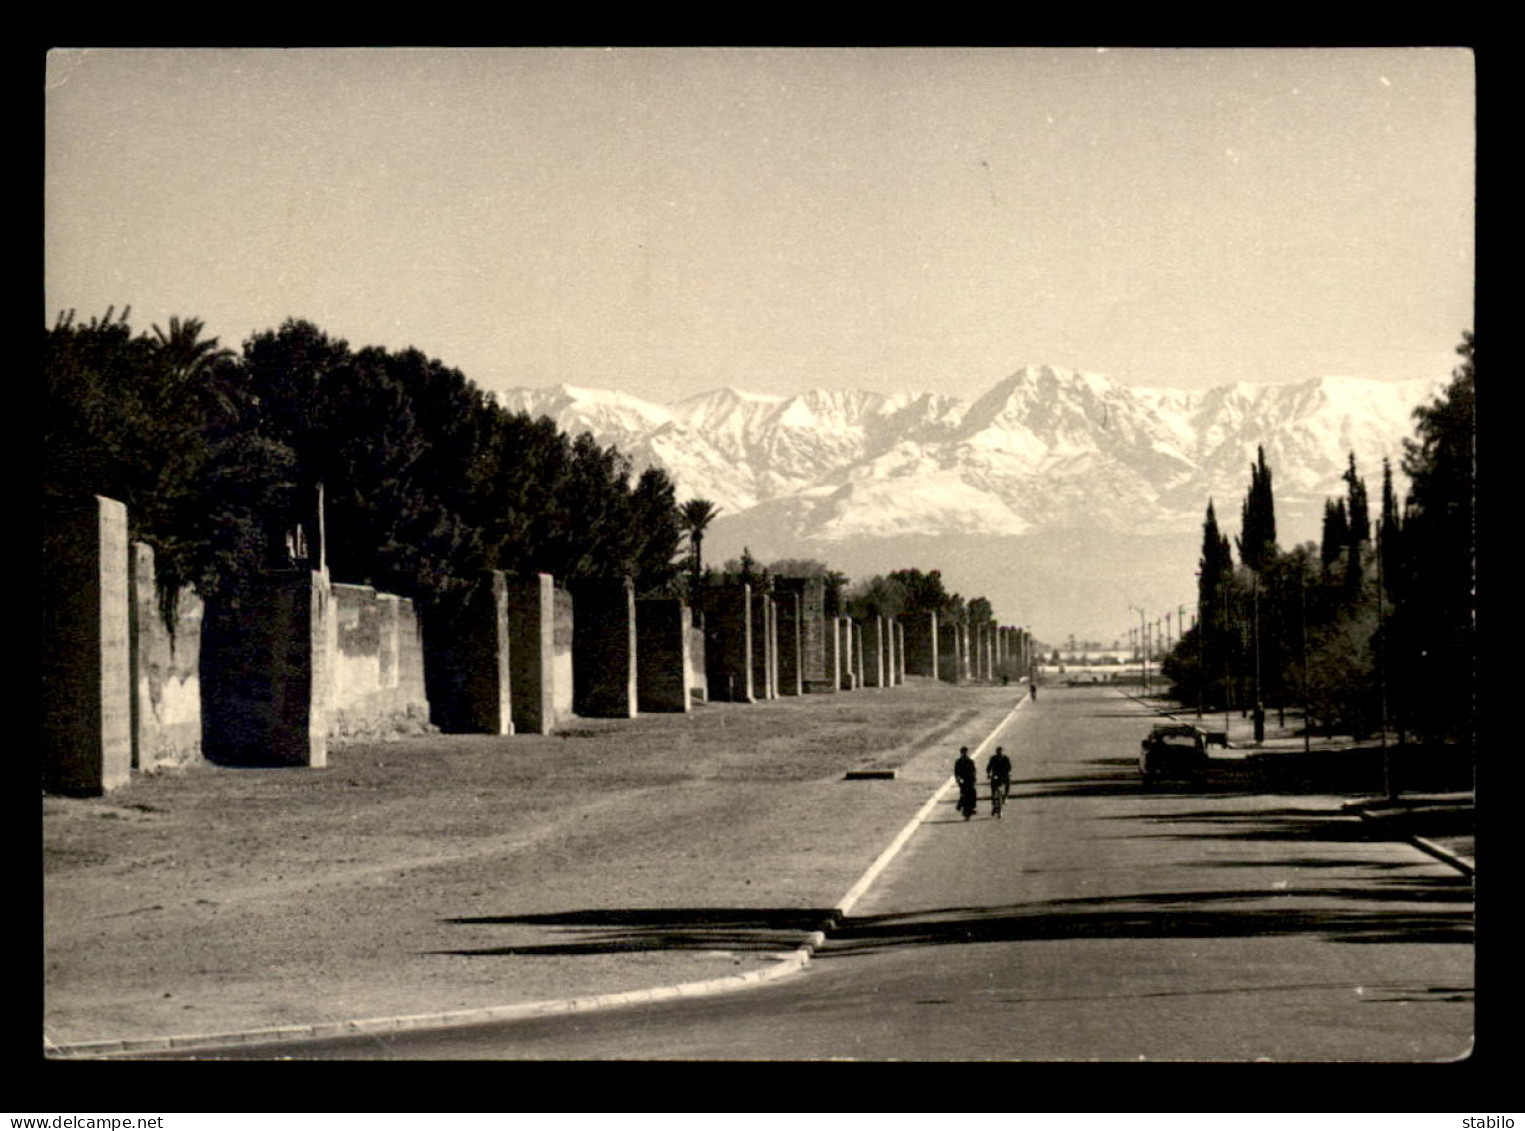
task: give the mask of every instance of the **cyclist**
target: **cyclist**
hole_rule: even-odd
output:
[[[991,791],[992,805],[995,816],[1000,817],[1004,803],[1009,793],[1012,765],[1009,757],[1004,754],[1004,749],[998,746],[995,752],[988,761],[986,769]]]

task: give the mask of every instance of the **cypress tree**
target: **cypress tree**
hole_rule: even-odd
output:
[[[1384,586],[1390,600],[1396,603],[1403,599],[1405,570],[1403,561],[1402,524],[1396,495],[1393,484],[1390,462],[1384,458],[1383,466],[1382,509],[1378,535],[1378,549],[1384,574]]]
[[[1348,546],[1350,538],[1350,527],[1344,500],[1326,500],[1320,549],[1320,558],[1324,579],[1328,579],[1334,566],[1340,559]]]
[[[1363,577],[1364,546],[1370,543],[1371,529],[1365,484],[1357,472],[1353,451],[1349,457],[1349,466],[1342,477],[1348,485],[1348,524],[1347,537],[1348,555],[1346,565],[1345,583],[1347,594],[1352,600],[1358,597]]]
[[[1256,463],[1251,465],[1251,485],[1242,507],[1242,523],[1239,545],[1241,562],[1258,573],[1264,570],[1276,554],[1276,530],[1271,470],[1266,463],[1263,447],[1258,447]]]
[[[1229,538],[1221,533],[1216,517],[1214,505],[1210,498],[1203,526],[1203,540],[1199,568],[1198,638],[1201,642],[1197,659],[1202,668],[1201,681],[1204,697],[1225,702],[1228,694],[1226,682],[1230,665],[1236,658],[1238,600],[1234,580],[1233,555]]]

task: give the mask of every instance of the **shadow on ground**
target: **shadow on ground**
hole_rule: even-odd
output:
[[[761,952],[791,949],[813,930],[829,929],[828,943],[820,955],[841,957],[903,947],[1069,939],[1134,938],[1222,938],[1301,935],[1345,943],[1469,943],[1473,940],[1472,884],[1464,876],[1379,876],[1367,884],[1301,883],[1294,891],[1236,888],[1058,899],[1006,906],[938,908],[903,914],[847,918],[835,923],[832,909],[676,908],[587,909],[549,914],[446,919],[460,925],[546,928],[557,933],[553,941],[433,952],[469,956],[560,956],[684,950]],[[1330,858],[1296,862],[1300,865],[1333,867],[1351,862]],[[1296,810],[1278,816],[1298,827]],[[1339,823],[1326,820],[1315,829],[1323,834]],[[1273,830],[1265,827],[1244,835],[1266,835]],[[1308,837],[1307,827],[1285,835]]]
[[[1196,891],[1053,900],[1013,906],[981,908],[946,908],[905,914],[845,919],[833,932],[821,957],[843,957],[904,947],[1071,939],[1166,938],[1231,938],[1298,935],[1345,943],[1472,943],[1471,888],[1461,878],[1453,881],[1402,882],[1389,888],[1337,887],[1306,889],[1284,894],[1255,890]],[[1307,908],[1309,898],[1335,903],[1335,907]],[[1278,906],[1285,898],[1296,895],[1299,908]],[[1415,903],[1411,908],[1395,908],[1396,903]]]
[[[430,952],[469,956],[555,956],[604,954],[638,951],[696,950],[713,951],[781,951],[799,947],[809,933],[828,927],[836,915],[833,909],[705,908],[603,908],[530,915],[453,918],[444,922],[461,925],[550,928],[562,936],[551,942]]]
[[[1462,876],[1414,879],[1385,878],[1370,886],[1304,886],[1291,893],[1256,889],[1138,893],[1118,896],[1059,899],[1008,906],[941,908],[901,914],[846,918],[831,928],[822,957],[843,957],[898,948],[978,943],[1120,938],[1229,938],[1300,935],[1344,943],[1470,943],[1473,939],[1472,889]],[[687,908],[585,909],[548,915],[486,917],[446,920],[456,924],[551,928],[563,937],[548,942],[430,952],[475,957],[588,955],[664,951],[780,951],[799,945],[807,933],[830,926],[831,909],[798,910]],[[1329,906],[1308,907],[1310,899]],[[1299,907],[1285,906],[1295,896]]]

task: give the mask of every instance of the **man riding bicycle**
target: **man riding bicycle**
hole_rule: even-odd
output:
[[[1004,754],[1003,748],[997,747],[995,753],[988,759],[986,770],[990,786],[993,812],[996,817],[1000,817],[1003,805],[1009,793],[1012,765],[1009,757]]]

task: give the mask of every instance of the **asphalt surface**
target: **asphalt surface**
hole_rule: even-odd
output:
[[[351,1037],[199,1050],[195,1055],[335,1059],[808,1059],[927,1060],[1446,1061],[1467,1055],[1474,1026],[1470,864],[1390,838],[1337,795],[1254,793],[1242,788],[1240,759],[1224,757],[1201,788],[1142,792],[1133,762],[1139,734],[1153,711],[1106,689],[1046,690],[989,737],[1017,755],[1012,799],[1001,821],[992,819],[986,798],[973,822],[954,813],[944,750],[930,751],[903,767],[904,779],[925,785],[928,801],[858,884],[837,903],[838,922],[791,953],[743,994],[718,994],[715,982],[696,984],[691,997],[664,989],[459,1027],[388,1032],[383,1026]],[[678,912],[665,921],[621,925],[628,937],[651,931],[672,939],[696,924]],[[612,946],[606,922],[569,925]],[[736,926],[768,919],[769,912],[736,910]]]

